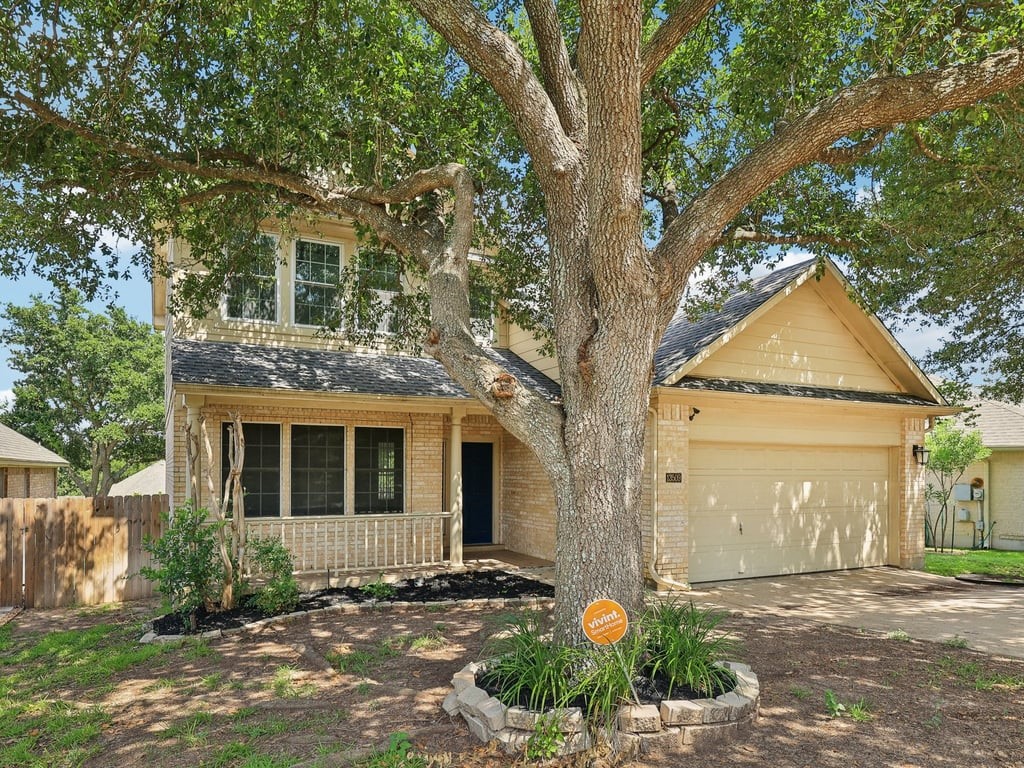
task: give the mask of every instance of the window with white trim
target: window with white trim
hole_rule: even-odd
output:
[[[372,330],[379,334],[389,334],[395,332],[395,316],[388,306],[401,291],[400,274],[400,264],[397,256],[394,252],[385,250],[364,250],[359,252],[359,286],[361,290],[375,295],[379,306],[376,313],[364,296],[358,297],[366,305],[361,305],[356,313],[356,322],[360,330]]]
[[[480,344],[490,345],[494,339],[494,306],[492,289],[484,282],[481,268],[471,264],[469,271],[470,284],[469,289],[470,315],[470,327],[473,335]]]
[[[250,273],[244,276],[233,276],[229,278],[225,298],[225,316],[230,319],[251,320],[270,322],[276,322],[278,318],[277,299],[277,240],[269,235],[261,235],[256,241],[256,253]]]
[[[298,240],[295,245],[294,318],[296,324],[320,327],[330,325],[335,318],[338,308],[338,290],[341,268],[341,246],[314,241]]]

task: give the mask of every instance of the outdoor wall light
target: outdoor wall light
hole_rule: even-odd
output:
[[[912,450],[913,456],[920,466],[927,466],[930,454],[930,450],[923,446],[914,444]]]

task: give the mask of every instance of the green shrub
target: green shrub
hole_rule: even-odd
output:
[[[172,611],[182,616],[192,632],[196,631],[198,609],[215,603],[218,590],[224,579],[224,572],[218,551],[216,524],[207,524],[208,511],[204,508],[194,509],[190,505],[176,508],[173,518],[164,512],[165,534],[158,539],[144,538],[143,547],[153,557],[158,567],[144,567],[139,570],[145,578],[156,583],[159,592],[169,603]]]
[[[397,589],[395,585],[384,581],[381,574],[375,582],[369,582],[359,587],[360,592],[364,593],[369,597],[378,600],[388,600],[394,598],[397,593]]]
[[[291,554],[279,540],[255,537],[249,540],[250,561],[257,571],[267,576],[267,583],[254,594],[253,602],[262,611],[269,614],[277,614],[290,611],[297,605],[299,598],[299,587],[294,575],[294,564]]]

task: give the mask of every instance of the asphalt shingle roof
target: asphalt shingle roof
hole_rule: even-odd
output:
[[[743,381],[715,378],[684,377],[673,386],[681,389],[738,393],[747,394],[772,395],[853,402],[861,402],[885,404],[935,406],[934,402],[908,394],[861,391],[815,386]]]
[[[5,425],[0,424],[0,462],[10,465],[68,466],[68,462],[53,452]]]
[[[175,340],[172,344],[172,380],[176,383],[263,389],[417,397],[470,399],[469,394],[449,377],[439,362],[428,358],[308,349],[222,342]],[[524,383],[551,399],[560,397],[559,385],[507,350],[490,350],[489,354]]]
[[[816,259],[812,258],[794,265],[780,269],[753,281],[751,288],[747,291],[736,294],[726,300],[719,311],[706,314],[695,321],[690,321],[680,307],[669,325],[655,355],[655,383],[662,383],[685,363],[717,340],[726,332],[785,288],[814,264]]]
[[[1024,407],[993,400],[981,400],[969,403],[973,411],[958,417],[958,421],[969,429],[980,429],[985,447],[992,448],[1024,448]]]

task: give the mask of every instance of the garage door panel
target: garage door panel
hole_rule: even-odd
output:
[[[887,554],[888,482],[889,462],[887,448],[859,448],[759,446],[692,443],[691,447],[690,498],[691,547],[690,580],[695,581],[763,576],[885,564]]]

